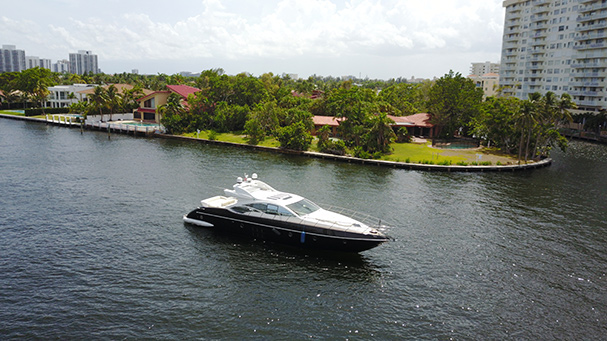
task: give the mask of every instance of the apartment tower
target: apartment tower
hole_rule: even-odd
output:
[[[530,93],[538,92],[542,94],[551,91],[557,94],[569,93],[582,111],[596,111],[607,108],[607,97],[605,81],[607,77],[607,0],[505,0],[502,5],[506,8],[500,72],[500,84],[504,87],[503,92],[525,100]]]
[[[75,74],[82,75],[86,73],[91,73],[95,74],[98,73],[98,64],[97,55],[95,55],[90,51],[81,50],[76,53],[70,53],[69,58],[70,72]]]
[[[26,60],[25,51],[16,49],[16,45],[2,45],[2,47],[0,50],[0,72],[19,72],[26,69]]]

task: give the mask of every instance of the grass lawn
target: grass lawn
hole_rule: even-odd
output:
[[[0,110],[0,114],[11,115],[16,116],[20,116],[24,117],[25,115],[26,114],[14,111],[4,110]],[[46,119],[46,116],[44,115],[34,115],[36,116],[31,116],[29,117],[35,118]]]
[[[434,164],[455,165],[504,165],[517,163],[517,159],[509,155],[505,155],[494,149],[490,148],[462,149],[443,149],[433,148],[430,141],[422,143],[394,143],[390,146],[393,148],[393,153],[382,157],[381,159],[385,160],[410,163]],[[247,144],[246,135],[242,134],[226,133],[216,133],[214,139],[220,141],[244,144]],[[269,147],[279,147],[280,143],[274,138],[267,138],[258,145]],[[209,139],[210,131],[201,131],[198,137],[202,139]],[[309,149],[311,151],[317,151],[317,139],[314,139]],[[189,137],[196,138],[196,133],[189,133],[182,135]]]
[[[412,163],[437,164],[455,165],[460,164],[464,165],[485,164],[497,165],[498,163],[504,165],[517,163],[517,159],[509,155],[505,155],[494,149],[490,148],[460,149],[447,149],[433,148],[430,141],[423,143],[394,143],[390,146],[393,148],[393,153],[382,157],[383,160]]]
[[[247,136],[243,134],[223,133],[216,133],[214,140],[226,142],[236,143],[243,144],[248,144],[246,137]],[[280,143],[274,138],[266,138],[257,145],[268,147],[279,147]],[[209,139],[210,131],[201,131],[198,138],[203,139]],[[197,133],[187,133],[182,136],[197,138]]]
[[[25,114],[23,113],[12,111],[4,110],[0,110],[0,114],[10,115],[19,116],[25,116]]]

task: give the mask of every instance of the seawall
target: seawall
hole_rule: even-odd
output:
[[[225,145],[241,148],[293,155],[351,163],[412,170],[451,172],[510,172],[537,169],[552,165],[552,158],[547,158],[533,163],[517,165],[502,165],[474,166],[419,164],[383,160],[365,159],[347,156],[343,156],[307,151],[295,151],[278,148],[219,141],[193,138],[184,136],[156,133],[147,129],[138,131],[136,128],[119,129],[111,126],[109,128],[113,133],[134,134],[142,134],[146,136],[195,142],[208,144]],[[81,128],[81,124],[76,124],[69,122],[53,121],[37,118],[4,114],[0,114],[0,118],[4,118],[27,121],[64,126],[74,128]],[[96,125],[84,125],[83,129],[108,130],[108,126],[100,124]]]

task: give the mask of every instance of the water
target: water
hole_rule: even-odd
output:
[[[287,339],[321,338],[326,339],[603,339],[607,333],[607,193],[607,146],[574,142],[568,153],[554,153],[555,161],[551,167],[522,173],[429,173],[341,163],[170,140],[141,138],[90,131],[80,134],[79,130],[0,118],[0,334],[3,339],[89,338],[226,339],[258,338]],[[314,201],[357,209],[395,222],[388,233],[397,240],[353,257],[310,253],[252,241],[217,236],[212,230],[185,226],[180,216],[197,206],[200,199],[215,195],[245,172],[256,172],[273,187],[307,196]]]

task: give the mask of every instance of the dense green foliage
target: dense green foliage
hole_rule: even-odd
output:
[[[167,85],[184,84],[198,87],[201,91],[189,96],[186,103],[176,94],[171,95],[167,103],[159,108],[162,123],[168,132],[175,134],[192,133],[198,131],[212,131],[214,135],[229,132],[246,135],[248,143],[258,144],[267,137],[275,137],[284,149],[305,150],[310,147],[314,115],[333,116],[341,119],[337,132],[339,139],[330,136],[329,126],[318,130],[318,151],[344,155],[347,150],[360,157],[377,157],[391,152],[393,142],[403,143],[411,140],[410,132],[405,128],[393,129],[389,115],[404,116],[427,111],[440,137],[466,136],[484,140],[486,144],[526,160],[547,154],[553,146],[566,147],[566,142],[556,129],[559,123],[569,118],[567,109],[574,107],[568,94],[558,98],[550,92],[543,96],[534,93],[528,100],[504,97],[491,97],[483,101],[481,91],[471,80],[451,71],[439,79],[418,84],[409,84],[403,79],[390,80],[348,79],[312,76],[307,79],[292,79],[287,75],[279,76],[267,73],[257,77],[243,73],[234,76],[226,75],[222,69],[205,70],[198,77],[186,77],[179,75],[94,74],[78,75],[52,73],[44,69],[36,68],[17,73],[0,73],[0,88],[4,107],[22,103],[21,107],[36,105],[45,101],[49,85],[77,83],[103,84],[124,83],[134,85],[133,89],[119,93],[114,86],[98,86],[86,103],[76,103],[69,108],[71,112],[92,115],[111,115],[118,112],[130,112],[138,106],[137,99],[143,96],[142,89],[165,90]],[[604,114],[577,118],[597,130],[607,123]]]

